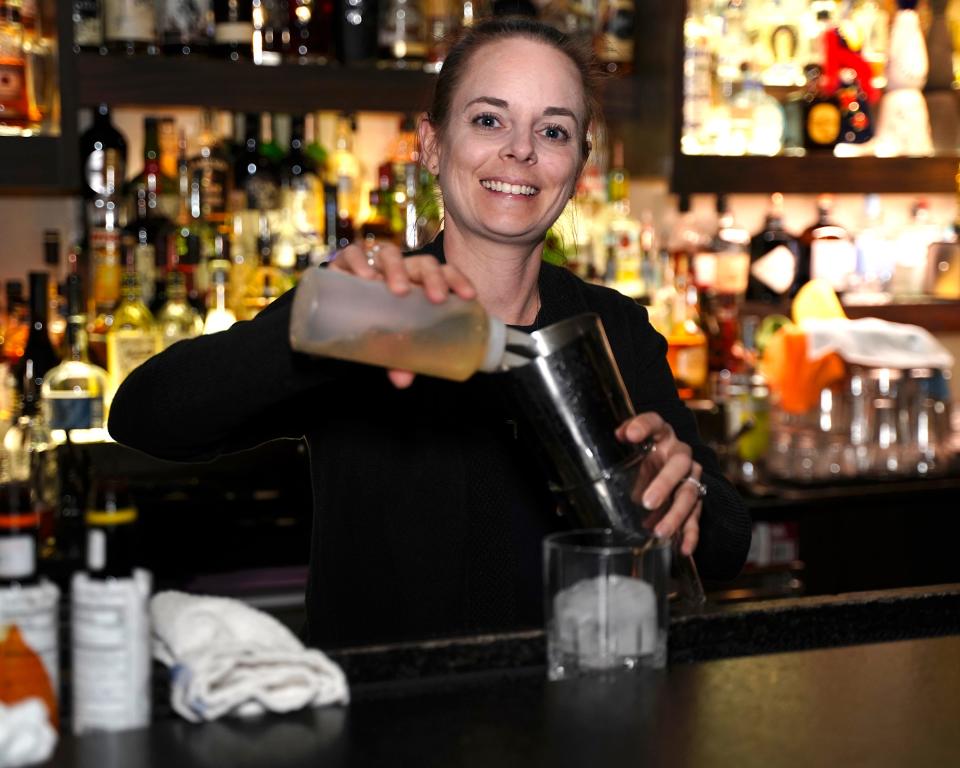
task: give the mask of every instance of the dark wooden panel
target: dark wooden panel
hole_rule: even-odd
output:
[[[135,56],[131,57],[78,54],[76,58],[79,82],[79,103],[88,106],[101,102],[134,106],[178,105],[214,107],[238,111],[304,111],[322,109],[398,111],[420,111],[427,106],[435,77],[422,71],[287,64],[276,66],[257,66],[250,62],[233,62],[196,57]]]
[[[887,158],[837,158],[831,155],[809,155],[805,157],[738,157],[692,156],[676,154],[671,188],[677,192],[703,193],[714,192],[763,193],[778,191],[786,193],[948,193],[956,191],[957,157],[910,158],[905,157]]]
[[[910,324],[920,326],[934,333],[949,332],[960,332],[960,302],[955,301],[926,303],[861,306],[845,306],[844,310],[850,318],[874,317],[893,322]]]

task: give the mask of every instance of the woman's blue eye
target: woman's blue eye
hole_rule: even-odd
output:
[[[566,129],[558,125],[551,126],[547,126],[543,131],[545,136],[549,139],[563,141],[569,139],[570,134]]]

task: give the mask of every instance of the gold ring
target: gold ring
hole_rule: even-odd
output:
[[[707,494],[707,486],[695,478],[691,475],[686,476],[682,482],[689,482],[695,487],[698,499],[703,499]]]

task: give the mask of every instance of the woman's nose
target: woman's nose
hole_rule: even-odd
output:
[[[515,132],[508,137],[503,146],[500,154],[503,159],[511,158],[519,162],[528,163],[536,162],[536,155],[533,142],[531,136],[524,132]]]

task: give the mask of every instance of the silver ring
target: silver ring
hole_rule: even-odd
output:
[[[707,486],[691,475],[686,476],[682,482],[689,482],[695,487],[698,499],[703,499],[707,494]]]
[[[368,266],[377,270],[378,266],[376,257],[382,247],[378,244],[373,244],[366,249],[366,258]]]

